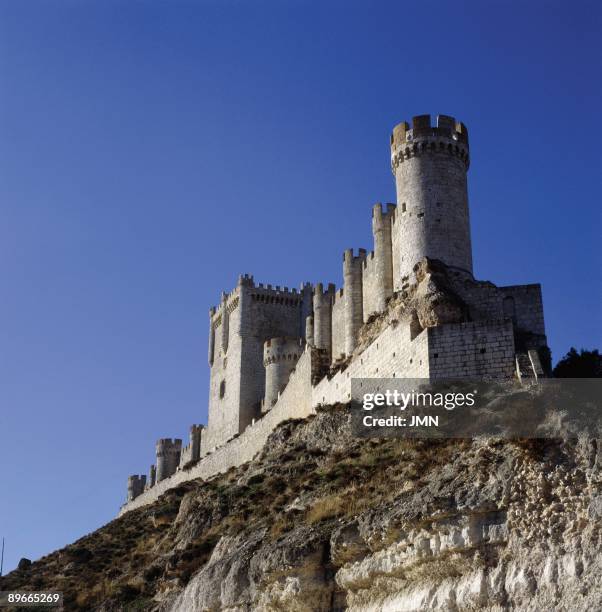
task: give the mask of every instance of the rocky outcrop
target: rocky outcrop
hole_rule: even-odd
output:
[[[468,308],[453,290],[448,275],[448,268],[440,261],[423,258],[414,268],[417,283],[411,287],[410,307],[414,306],[421,328],[433,327],[446,324],[462,322],[466,319]]]
[[[360,329],[358,335],[358,343],[352,356],[347,357],[344,363],[348,363],[352,357],[358,355],[390,325],[397,325],[401,321],[408,322],[417,334],[424,328],[437,326],[445,324],[462,322],[468,320],[468,307],[454,290],[449,268],[439,261],[424,257],[414,267],[416,282],[402,291],[396,293],[390,298],[386,309],[381,313],[373,315]],[[339,363],[337,368],[345,364]]]
[[[0,588],[63,589],[70,610],[244,611],[411,610],[592,610],[602,608],[601,456],[597,440],[544,441],[458,440],[362,440],[352,437],[348,409],[336,406],[304,421],[287,422],[274,431],[260,458],[207,482],[195,481],[170,491],[155,504],[131,512],[67,548],[0,579]]]

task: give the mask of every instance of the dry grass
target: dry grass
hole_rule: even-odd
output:
[[[329,519],[333,518],[354,516],[361,513],[370,505],[363,495],[361,495],[360,488],[354,484],[343,489],[324,496],[317,499],[309,509],[306,514],[306,521],[310,524],[314,524]]]

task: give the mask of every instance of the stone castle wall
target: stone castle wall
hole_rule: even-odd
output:
[[[410,125],[404,122],[395,127],[391,138],[391,163],[397,190],[397,204],[375,204],[372,209],[373,251],[346,249],[342,264],[343,286],[304,283],[299,290],[255,283],[252,276],[242,275],[233,291],[222,294],[220,305],[210,310],[208,356],[210,368],[208,427],[191,430],[190,443],[182,449],[180,441],[162,440],[157,447],[157,468],[151,467],[148,483],[139,476],[129,478],[128,503],[122,511],[147,503],[169,488],[190,478],[207,478],[250,460],[264,445],[271,431],[285,419],[308,417],[319,405],[348,402],[353,378],[501,378],[530,376],[529,362],[538,377],[542,372],[537,351],[546,344],[541,287],[537,285],[499,287],[473,278],[471,242],[466,175],[469,165],[468,133],[465,125],[441,114],[433,127],[429,116],[414,117]],[[361,328],[390,314],[389,304],[403,300],[420,285],[422,301],[401,320],[390,320],[388,326],[374,327],[380,331],[362,351],[357,348]],[[431,269],[420,268],[426,258],[440,262]]]
[[[431,379],[454,378],[497,379],[508,379],[514,375],[515,367],[514,361],[515,355],[513,323],[507,319],[501,319],[444,325],[427,329],[428,337],[428,351],[429,371]]]
[[[503,315],[512,318],[518,328],[536,335],[545,337],[545,330],[543,304],[541,285],[537,284],[531,284],[527,285],[521,285],[501,287],[499,289],[503,297]]]
[[[362,352],[353,359],[346,369],[338,372],[330,378],[325,377],[311,389],[312,403],[315,406],[349,402],[351,397],[351,378],[394,378],[398,377],[419,378],[425,378],[429,377],[428,366],[428,342],[426,333],[420,334],[412,340],[409,325],[400,323],[396,326],[390,326]]]
[[[200,458],[200,452],[203,436],[205,429],[203,425],[191,425],[189,433],[189,444],[183,447],[181,451],[179,466],[184,466],[196,461]]]

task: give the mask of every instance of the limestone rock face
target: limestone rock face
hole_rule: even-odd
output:
[[[259,458],[208,482],[194,481],[170,491],[155,504],[130,512],[65,549],[1,578],[0,589],[64,590],[68,609],[110,612],[127,609],[181,612],[225,610],[231,612],[409,611],[592,610],[602,609],[602,481],[600,444],[594,439],[517,441],[485,440],[362,440],[352,437],[348,408],[332,407],[307,420],[284,423],[272,435]],[[80,551],[86,549],[92,555],[88,564]]]
[[[169,610],[350,610],[358,612],[444,610],[585,610],[601,606],[602,596],[598,578],[602,575],[600,520],[600,454],[594,440],[575,442],[535,442],[524,445],[491,441],[468,442],[451,451],[449,447],[439,449],[445,460],[424,480],[391,477],[391,495],[361,512],[308,526],[302,516],[285,536],[272,542],[265,532],[255,532],[250,539],[223,540],[216,548],[211,561],[189,584]],[[206,595],[194,600],[193,594],[214,592],[213,579],[221,584],[221,599],[205,607]],[[427,458],[427,445],[419,451],[415,467]],[[219,576],[209,569],[217,563],[223,568]],[[318,501],[310,495],[304,499],[310,507]],[[328,426],[333,421],[320,416]],[[345,430],[344,422],[339,421],[341,431]]]
[[[439,262],[425,258],[414,267],[417,282],[414,288],[414,301],[419,322],[422,328],[431,327],[451,323],[456,323],[464,321],[466,316],[466,307],[462,300],[453,292],[448,279],[446,267]]]

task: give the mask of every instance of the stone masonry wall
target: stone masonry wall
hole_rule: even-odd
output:
[[[203,454],[223,441],[229,439],[238,432],[240,396],[240,368],[242,348],[241,339],[239,332],[241,324],[240,315],[240,288],[238,287],[225,298],[217,309],[213,310],[210,317],[214,340],[213,359],[210,365],[209,390],[209,414]],[[228,311],[228,343],[224,343],[222,329],[224,314]]]
[[[530,284],[528,285],[518,285],[514,286],[500,287],[499,290],[505,300],[513,300],[514,308],[514,319],[518,328],[538,335],[545,336],[545,329],[541,285],[537,284]]]
[[[513,325],[510,319],[470,322],[433,327],[427,329],[428,339],[429,369],[431,378],[469,378],[490,379],[511,378],[515,370],[515,354]]]
[[[428,377],[427,334],[423,333],[411,340],[409,325],[400,324],[395,327],[389,327],[359,355],[355,357],[346,369],[337,373],[331,378],[324,377],[312,390],[312,405],[315,407],[321,404],[345,403],[351,399],[351,378],[370,378],[374,377],[391,378],[400,377],[423,378]]]

